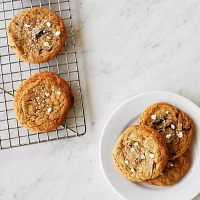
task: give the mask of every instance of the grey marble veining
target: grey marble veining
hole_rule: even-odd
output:
[[[100,135],[104,125],[111,114],[117,107],[134,95],[150,91],[161,90],[174,92],[184,96],[200,106],[200,86],[199,82],[200,70],[200,20],[199,16],[200,4],[199,0],[148,0],[144,1],[134,0],[123,0],[119,1],[111,0],[104,1],[84,0],[71,1],[73,24],[75,30],[77,55],[79,64],[81,82],[87,122],[87,133],[83,137],[35,145],[0,151],[0,200],[7,200],[11,199],[22,200],[42,199],[47,200],[63,200],[67,199],[74,200],[99,200],[122,199],[108,186],[100,168],[98,152]],[[194,199],[200,200],[200,195]]]

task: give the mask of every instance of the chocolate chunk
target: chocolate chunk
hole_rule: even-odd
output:
[[[183,131],[188,131],[192,128],[190,126],[188,127],[183,127]]]
[[[51,47],[48,51],[50,52],[51,51],[53,47]]]
[[[156,125],[159,126],[163,124],[165,120],[164,119],[160,119],[157,123],[156,121]]]
[[[154,162],[153,161],[152,167],[152,171],[150,172],[154,173],[153,172],[156,167],[156,163]]]
[[[45,29],[36,34],[36,40],[38,41],[40,38],[41,37],[45,34],[51,32],[47,29]]]
[[[39,52],[39,54],[41,54],[43,50],[44,49],[40,49]]]
[[[172,129],[171,126],[171,124],[167,126],[166,125],[165,129],[169,129],[167,128]]]
[[[132,142],[128,142],[127,145],[127,146],[132,147]]]

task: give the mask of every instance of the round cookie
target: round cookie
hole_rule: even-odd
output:
[[[14,99],[14,109],[16,116],[17,120],[19,121],[21,125],[33,131],[38,132],[47,132],[57,128],[65,120],[68,110],[72,107],[74,99],[72,92],[67,82],[54,72],[41,72],[33,75],[24,81],[22,83],[17,90]]]
[[[167,166],[164,170],[157,178],[146,181],[144,182],[151,185],[166,186],[172,185],[176,183],[186,174],[189,169],[190,165],[190,161],[189,152],[187,151],[179,157],[174,160],[168,162]]]
[[[63,20],[54,12],[46,8],[37,7],[28,9],[14,16],[9,23],[7,29],[8,42],[15,52],[20,59],[26,62],[33,63],[42,63],[47,61],[53,58],[59,53],[63,46],[66,40],[67,34]]]
[[[183,154],[188,148],[191,142],[194,128],[192,120],[183,112],[173,106],[163,102],[159,102],[159,103],[154,104],[145,109],[145,110],[140,117],[138,123],[138,125],[147,125],[155,129],[156,130],[162,135],[166,142],[168,148],[169,154],[169,159],[171,160],[176,158]]]
[[[143,125],[136,125],[128,128],[121,134],[116,143],[113,150],[113,157],[114,163],[116,167],[123,176],[130,180],[134,182],[141,182],[149,179],[156,178],[163,171],[167,164],[168,160],[168,152],[166,144],[162,136],[156,131],[150,127]]]

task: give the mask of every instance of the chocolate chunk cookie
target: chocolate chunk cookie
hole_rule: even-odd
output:
[[[162,136],[156,131],[150,127],[143,125],[136,125],[128,128],[122,133],[117,141],[113,150],[113,157],[114,163],[116,167],[123,176],[132,181],[137,182],[141,182],[149,179],[156,178],[163,171],[167,164],[168,160],[168,152],[166,144]]]
[[[19,121],[21,125],[33,131],[38,132],[46,132],[55,129],[65,120],[68,110],[72,107],[74,99],[72,92],[69,86],[65,80],[55,73],[51,72],[40,72],[33,75],[24,81],[22,83],[17,90],[14,99],[14,109],[16,116],[17,120]]]
[[[167,186],[172,185],[178,182],[187,172],[190,166],[190,160],[189,153],[187,150],[184,154],[174,160],[168,162],[167,166],[161,174],[156,178],[151,180],[145,181],[145,183],[152,185]]]
[[[13,48],[18,57],[22,60],[26,62],[33,63],[42,63],[47,61],[51,59],[57,55],[62,48],[66,40],[67,34],[63,20],[53,11],[46,8],[35,7],[37,8],[28,9],[14,16],[8,25],[7,29],[8,41],[9,45]]]
[[[147,125],[158,131],[160,135],[164,138],[168,148],[169,154],[169,159],[171,160],[176,158],[182,155],[188,148],[191,142],[194,128],[192,120],[183,112],[173,106],[163,102],[159,102],[148,107],[142,114],[139,119],[138,124],[141,125]]]

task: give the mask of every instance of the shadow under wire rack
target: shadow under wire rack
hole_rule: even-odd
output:
[[[74,137],[84,135],[86,132],[86,127],[84,110],[81,91],[79,73],[76,55],[74,32],[72,24],[72,20],[70,10],[70,4],[69,0],[0,0],[0,149],[5,149],[32,144]],[[24,80],[28,78],[29,76],[41,71],[50,71],[55,72],[58,74],[68,82],[73,92],[75,98],[73,108],[69,111],[65,122],[55,130],[47,133],[36,133],[26,129],[19,124],[15,117],[14,110],[13,100],[16,90],[22,82]],[[59,54],[53,59],[47,62],[40,64],[31,64],[20,61],[17,57],[12,49],[8,45],[6,30],[8,23],[14,15],[24,10],[33,7],[43,7],[51,9],[59,15],[64,21],[68,35],[65,45]]]

